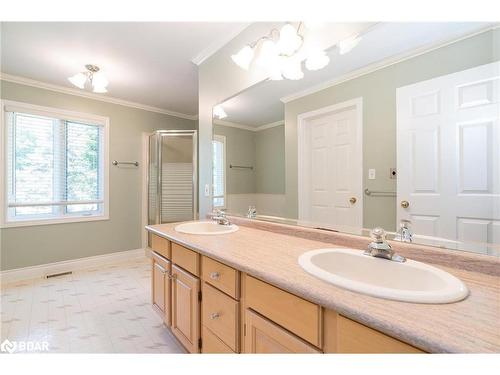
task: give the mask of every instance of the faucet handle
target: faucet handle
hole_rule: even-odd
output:
[[[386,233],[384,229],[380,227],[375,227],[377,228],[372,229],[370,233],[370,237],[376,242],[380,243],[385,241],[386,237]]]

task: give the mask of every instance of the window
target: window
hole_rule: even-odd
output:
[[[4,161],[3,212],[2,219],[4,226],[26,225],[107,219],[108,206],[107,199],[107,119],[99,117],[13,102],[2,102],[3,113],[2,140]]]
[[[225,161],[225,142],[226,140],[224,136],[215,135],[212,143],[213,149],[212,156],[213,154],[213,208],[225,208],[226,204],[226,184]]]

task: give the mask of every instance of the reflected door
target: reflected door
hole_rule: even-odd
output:
[[[299,193],[300,219],[315,223],[338,227],[361,228],[362,224],[362,204],[361,195],[362,177],[361,162],[362,152],[360,139],[361,123],[358,118],[358,108],[351,103],[344,108],[325,109],[324,114],[317,115],[308,119],[302,123],[304,137],[298,138],[302,144],[301,157],[305,160],[301,161],[300,180],[301,192]]]
[[[415,234],[464,241],[500,243],[500,180],[499,83],[500,63],[493,63],[400,88],[397,91],[398,218],[412,220]]]

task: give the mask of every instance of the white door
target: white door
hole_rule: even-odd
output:
[[[398,219],[411,219],[415,234],[439,237],[453,240],[500,243],[500,142],[499,119],[500,63],[496,62],[397,89],[397,128],[398,182],[397,187]],[[404,209],[402,201],[407,201],[410,205]]]
[[[320,225],[336,227],[362,228],[362,157],[361,128],[361,101],[357,100],[316,111],[310,114],[301,115],[299,138],[300,149],[299,154],[299,186],[299,218]]]

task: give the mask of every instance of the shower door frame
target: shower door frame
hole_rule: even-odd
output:
[[[196,220],[198,216],[197,187],[198,172],[197,167],[197,150],[198,146],[197,141],[197,130],[158,130],[148,135],[147,164],[147,184],[148,188],[147,193],[147,222],[149,222],[150,212],[149,198],[150,170],[150,165],[151,161],[150,156],[150,136],[157,136],[156,143],[157,141],[157,154],[156,152],[158,169],[156,185],[157,202],[156,206],[157,210],[155,217],[155,224],[161,224],[161,193],[162,171],[161,165],[162,157],[162,140],[164,136],[170,137],[175,136],[182,136],[191,135],[193,143],[192,162],[193,160],[192,191],[193,213],[193,220]]]

